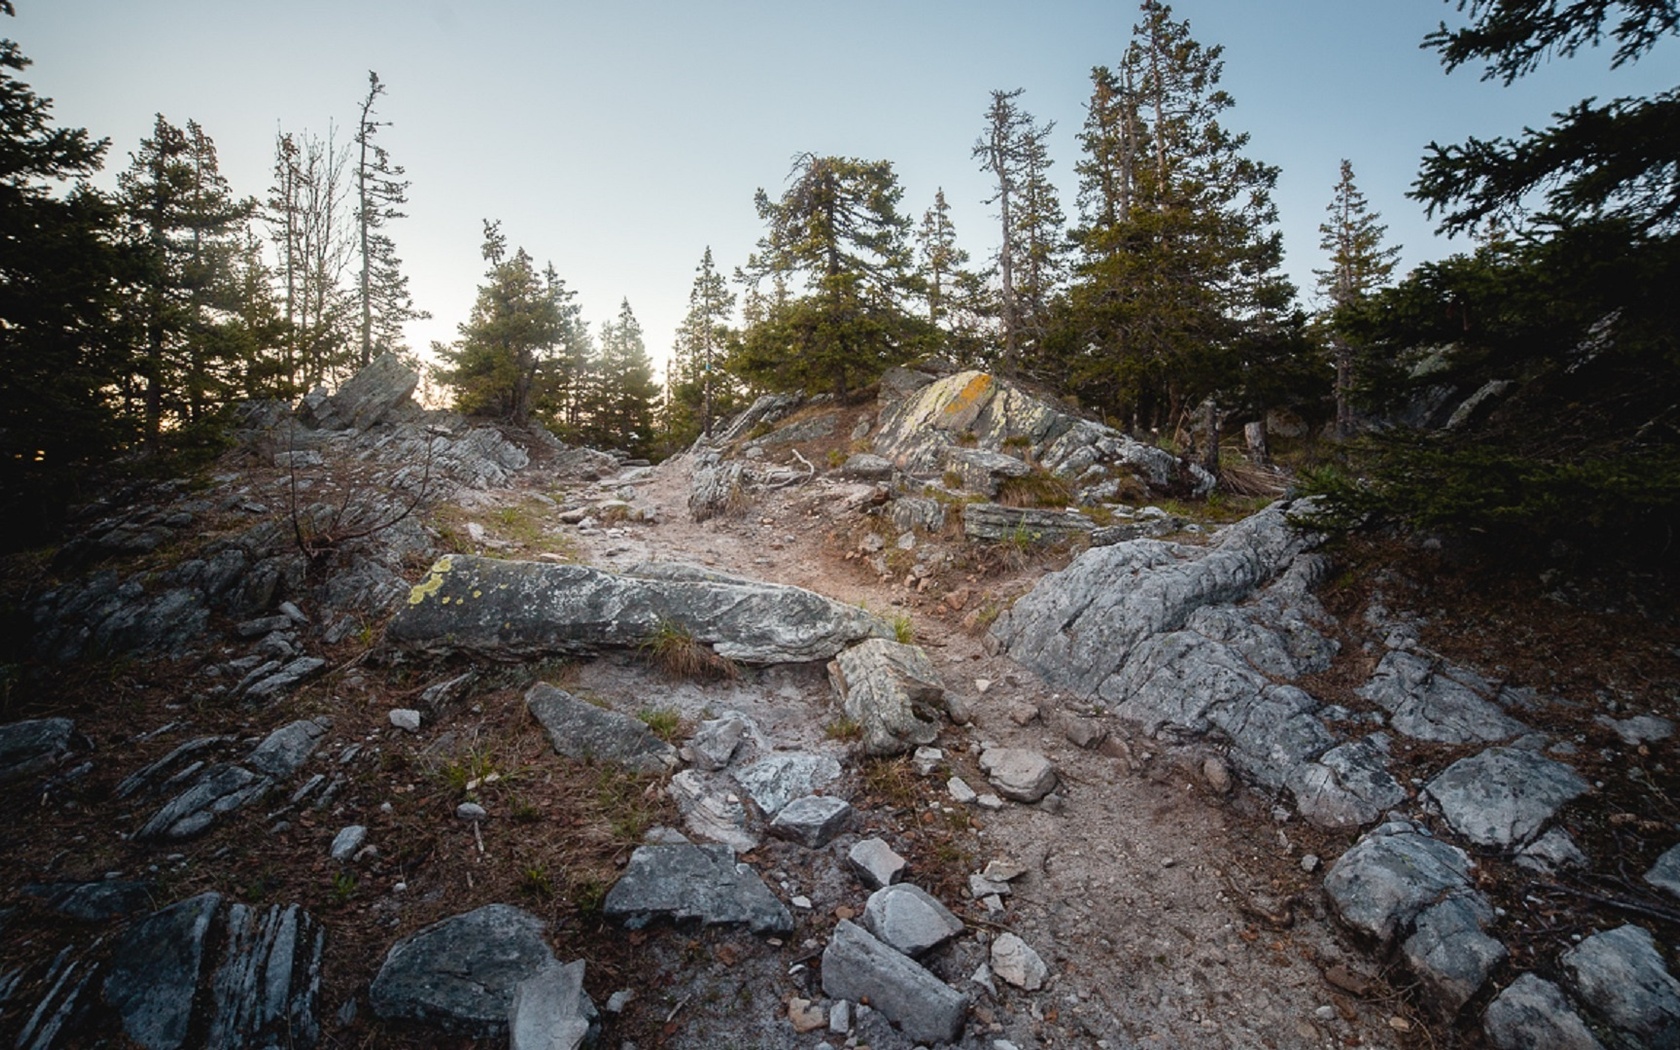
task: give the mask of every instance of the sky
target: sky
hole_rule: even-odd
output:
[[[943,187],[961,244],[979,262],[997,250],[990,182],[971,155],[993,89],[1025,89],[1018,103],[1041,121],[1054,121],[1051,173],[1070,219],[1075,215],[1077,143],[1095,65],[1117,65],[1139,15],[1135,0],[828,0],[288,0],[16,0],[18,15],[0,26],[35,63],[22,77],[53,103],[56,122],[111,139],[102,185],[112,185],[159,112],[179,127],[195,119],[216,142],[224,175],[239,195],[267,196],[277,131],[348,134],[372,70],[385,82],[379,139],[411,180],[407,217],[390,226],[417,304],[434,316],[407,329],[414,348],[455,339],[483,277],[482,220],[498,219],[510,243],[555,266],[593,325],[612,318],[627,298],[657,362],[667,355],[706,247],[726,274],[745,261],[764,231],[752,204],[757,188],[779,195],[795,156],[807,152],[892,161],[904,191],[900,210],[918,220]],[[1318,230],[1344,157],[1400,252],[1401,271],[1469,246],[1437,237],[1421,206],[1405,197],[1428,143],[1517,133],[1581,99],[1651,94],[1680,82],[1680,51],[1670,39],[1636,65],[1610,71],[1608,47],[1552,63],[1509,88],[1466,67],[1449,76],[1419,41],[1441,21],[1459,19],[1455,3],[1429,0],[1184,0],[1172,6],[1200,43],[1224,46],[1227,127],[1250,133],[1249,155],[1282,168],[1276,192],[1288,272],[1311,307],[1315,269],[1325,266]]]

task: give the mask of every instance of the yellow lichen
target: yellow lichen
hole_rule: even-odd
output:
[[[943,408],[942,413],[947,418],[954,417],[969,409],[985,397],[992,387],[993,377],[986,373],[979,373],[972,378],[960,392]]]
[[[428,596],[436,594],[441,588],[444,582],[444,577],[452,568],[452,558],[448,554],[437,560],[431,568],[427,578],[412,588],[408,600],[410,605],[418,605]]]

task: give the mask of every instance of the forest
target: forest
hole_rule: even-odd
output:
[[[1299,289],[1285,276],[1273,194],[1280,170],[1254,155],[1222,80],[1222,45],[1197,39],[1168,4],[1147,0],[1116,63],[1092,69],[1071,200],[1053,182],[1046,139],[1053,125],[1028,111],[1022,90],[1001,88],[977,103],[972,163],[991,179],[992,250],[977,260],[960,248],[942,190],[917,219],[888,160],[800,153],[782,185],[751,194],[764,235],[733,267],[704,248],[662,383],[630,303],[592,328],[562,276],[492,216],[483,219],[483,281],[455,340],[420,351],[404,344],[404,324],[419,316],[398,251],[410,176],[381,143],[383,84],[375,72],[350,111],[349,134],[277,131],[270,186],[233,188],[220,172],[212,129],[158,118],[106,193],[90,181],[113,158],[110,140],[54,123],[50,102],[29,88],[24,47],[0,43],[0,483],[10,546],[52,542],[70,505],[94,492],[110,471],[163,473],[218,452],[235,405],[257,397],[291,401],[390,352],[428,366],[434,400],[467,414],[549,429],[565,441],[656,458],[680,451],[760,392],[795,389],[856,399],[890,366],[932,362],[991,369],[1058,395],[1076,408],[1219,470],[1238,457],[1243,426],[1288,417],[1319,437],[1294,463],[1300,485],[1327,495],[1327,524],[1390,522],[1455,532],[1507,553],[1537,550],[1572,559],[1666,553],[1680,506],[1680,250],[1680,92],[1582,103],[1510,136],[1429,146],[1410,195],[1447,231],[1470,235],[1474,249],[1397,275],[1396,253],[1347,160],[1326,192],[1316,289]],[[1507,85],[1551,59],[1577,61],[1639,62],[1680,28],[1674,0],[1459,0],[1459,21],[1422,41],[1448,70],[1465,65]],[[1426,411],[1444,389],[1475,409],[1448,425]]]

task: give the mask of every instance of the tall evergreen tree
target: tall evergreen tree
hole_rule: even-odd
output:
[[[336,143],[332,129],[325,138],[310,134],[279,133],[275,143],[274,182],[263,214],[277,261],[276,274],[286,329],[282,352],[287,376],[295,387],[304,389],[353,370],[356,357],[352,324],[353,303],[343,284],[354,258],[355,242],[350,229],[349,187],[345,174],[349,151]]]
[[[721,368],[730,339],[729,322],[737,300],[716,268],[708,245],[696,272],[689,296],[689,308],[676,334],[669,370],[668,427],[689,439],[698,435],[710,436],[718,410],[728,411],[735,401],[734,379]]]
[[[751,281],[780,277],[803,279],[805,295],[770,310],[765,320],[749,328],[735,366],[750,378],[788,388],[824,382],[843,398],[857,381],[870,381],[886,367],[903,360],[926,340],[927,328],[905,313],[902,301],[917,289],[907,237],[910,221],[897,211],[902,192],[890,163],[806,154],[796,158],[786,192],[774,202],[761,188],[754,199],[759,215],[769,228],[746,268]]]
[[[405,350],[402,328],[407,321],[430,316],[415,308],[392,238],[386,229],[388,222],[406,217],[401,210],[409,185],[402,167],[391,162],[388,152],[374,141],[379,129],[390,123],[374,119],[374,106],[386,89],[375,71],[369,71],[369,89],[360,106],[355,141],[358,150],[355,178],[357,205],[355,211],[358,238],[360,329],[359,334],[360,364],[365,367],[376,353]]]
[[[1353,431],[1352,393],[1355,382],[1355,347],[1334,313],[1354,307],[1387,283],[1401,247],[1382,245],[1386,229],[1355,184],[1351,162],[1343,158],[1326,220],[1318,229],[1322,236],[1320,248],[1329,254],[1329,267],[1314,272],[1330,313],[1329,335],[1336,372],[1335,384],[1336,426],[1338,436],[1345,438]]]
[[[647,455],[652,446],[658,387],[653,377],[653,367],[645,346],[642,327],[625,299],[615,320],[602,323],[599,341],[598,384],[594,394],[596,408],[593,414],[591,443],[603,447],[619,448],[638,456]]]

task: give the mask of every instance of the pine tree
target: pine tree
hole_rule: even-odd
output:
[[[652,447],[658,387],[653,377],[652,363],[646,350],[642,328],[625,299],[615,320],[602,323],[599,341],[598,385],[594,393],[595,409],[590,436],[592,445],[622,449],[638,456],[646,456]]]
[[[359,333],[360,363],[364,368],[376,353],[405,350],[403,327],[406,322],[431,316],[415,308],[394,244],[385,227],[390,221],[407,217],[401,210],[410,183],[404,177],[404,167],[392,164],[387,150],[373,141],[380,127],[389,127],[389,122],[374,120],[374,105],[386,89],[376,73],[370,70],[368,92],[361,103],[355,138],[358,153],[355,177],[357,205],[355,211],[358,238],[360,329]]]
[[[1355,184],[1351,162],[1343,158],[1325,223],[1320,225],[1320,248],[1329,253],[1330,267],[1314,271],[1330,312],[1330,338],[1336,371],[1335,385],[1336,429],[1339,437],[1350,437],[1353,429],[1352,393],[1355,381],[1355,346],[1334,319],[1335,312],[1354,307],[1388,282],[1401,246],[1382,246],[1386,227],[1378,222],[1380,215],[1369,210],[1367,201]]]
[[[349,224],[348,184],[345,175],[349,152],[337,144],[331,128],[324,140],[312,134],[277,133],[272,185],[264,214],[277,261],[276,272],[281,307],[287,326],[282,349],[286,374],[294,388],[305,389],[350,372],[354,366],[353,304],[343,285],[355,252]]]
[[[727,412],[735,400],[734,378],[721,369],[730,337],[728,324],[737,300],[715,267],[711,249],[707,246],[691,287],[688,311],[676,334],[668,378],[668,428],[688,439],[698,435],[710,436],[719,408]]]

